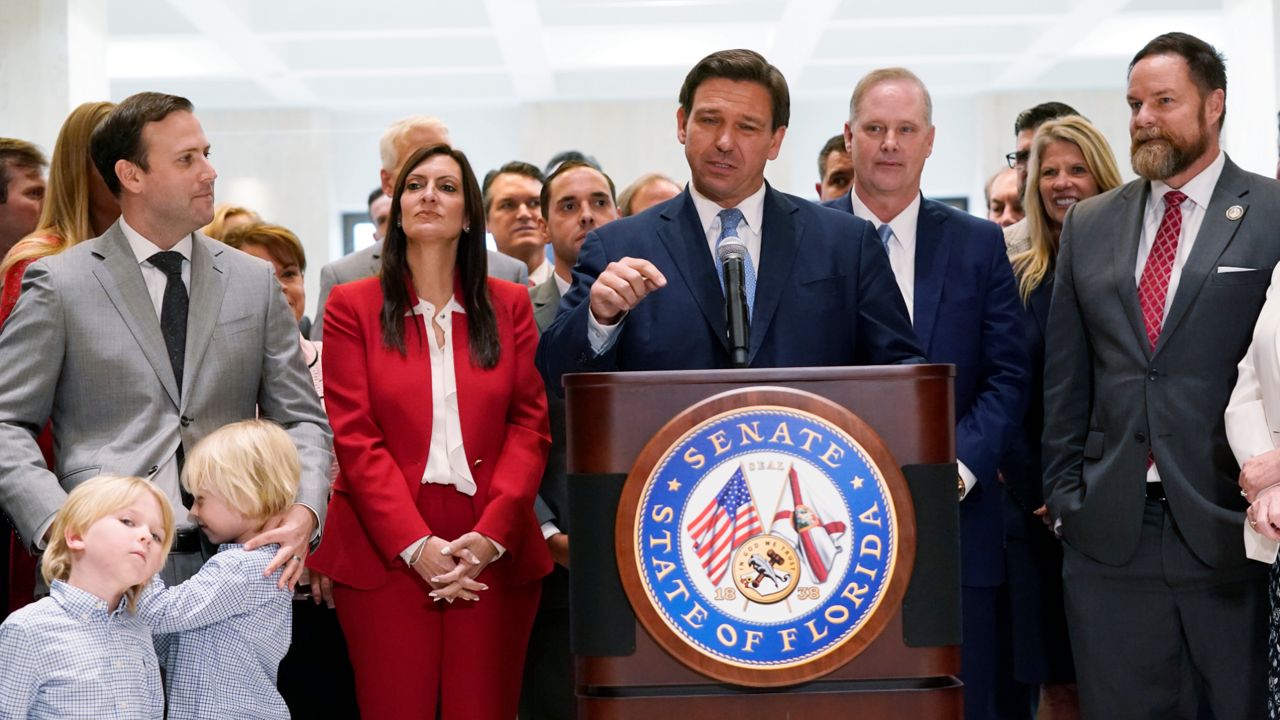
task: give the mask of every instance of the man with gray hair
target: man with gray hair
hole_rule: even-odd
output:
[[[399,120],[389,126],[380,139],[379,147],[381,162],[380,177],[383,194],[392,196],[395,182],[404,164],[415,150],[434,144],[451,144],[448,128],[440,119],[426,115],[414,115]],[[322,341],[324,320],[324,309],[329,293],[335,285],[346,283],[375,275],[380,271],[382,242],[380,240],[371,246],[326,264],[321,270],[320,292],[315,319],[310,335],[312,340]],[[492,251],[488,253],[488,276],[523,284],[527,282],[528,272],[524,263]]]
[[[41,213],[45,192],[43,169],[48,165],[45,157],[36,146],[26,141],[9,138],[0,138],[0,259],[19,240],[35,230]]]
[[[997,670],[1001,663],[1000,629],[1009,623],[997,610],[1005,579],[1003,544],[1003,489],[996,472],[1014,428],[1021,423],[1026,410],[1030,370],[1028,356],[1022,344],[1021,305],[999,226],[921,196],[920,184],[924,165],[932,150],[935,133],[928,90],[916,75],[905,68],[887,68],[873,71],[859,81],[853,93],[844,135],[857,179],[851,191],[826,205],[867,220],[876,228],[927,362],[954,364],[955,436],[961,541],[962,673],[966,720],[1030,717],[1030,696],[1005,712],[998,700]]]

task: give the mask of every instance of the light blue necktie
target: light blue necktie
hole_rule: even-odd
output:
[[[722,241],[729,237],[738,237],[737,228],[744,218],[743,214],[738,208],[722,209],[718,215],[721,222],[721,229],[717,244],[717,249]],[[753,311],[756,280],[753,262],[748,252],[744,258],[745,289],[749,319]],[[724,269],[722,263],[719,274],[723,293],[725,284]]]
[[[885,223],[880,225],[877,230],[883,248],[887,257],[889,253],[889,249],[888,247],[890,240],[894,235],[893,231],[889,224]]]

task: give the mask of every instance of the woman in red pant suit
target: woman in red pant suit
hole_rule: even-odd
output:
[[[527,288],[486,277],[484,210],[479,186],[463,153],[439,144],[413,153],[397,180],[380,276],[335,287],[326,306],[323,355],[326,399],[339,467],[322,543],[309,564],[334,579],[334,599],[354,666],[358,700],[363,718],[421,718],[510,720],[516,714],[524,652],[537,607],[541,577],[550,572],[551,560],[532,510],[549,443],[544,387],[532,363],[537,340]]]

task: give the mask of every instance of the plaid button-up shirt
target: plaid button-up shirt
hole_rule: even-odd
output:
[[[278,550],[277,544],[246,552],[241,545],[224,544],[196,575],[180,585],[165,588],[157,575],[139,601],[138,618],[151,626],[164,661],[169,720],[248,718],[288,720],[290,713],[276,687],[278,667],[291,642],[292,592],[278,589],[279,571],[266,578],[262,574]]]
[[[54,580],[48,596],[12,614],[0,627],[0,719],[112,720],[156,719],[163,718],[163,698],[159,671],[149,628],[128,612],[124,600],[112,611],[101,598],[62,582]]]

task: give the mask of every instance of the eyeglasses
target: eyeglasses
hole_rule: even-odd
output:
[[[1008,153],[1005,157],[1009,168],[1015,168],[1020,165],[1025,166],[1029,159],[1030,150],[1023,150],[1020,151]]]

